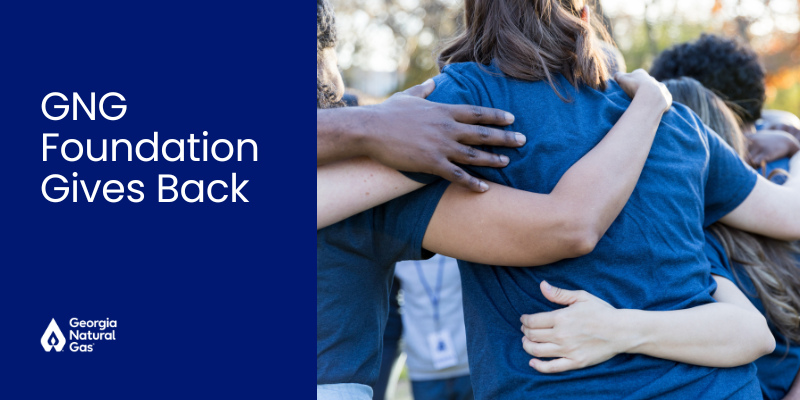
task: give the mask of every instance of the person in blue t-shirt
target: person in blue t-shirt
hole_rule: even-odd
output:
[[[614,307],[694,313],[714,302],[715,281],[711,279],[709,263],[704,253],[704,227],[718,221],[757,233],[789,240],[800,239],[800,187],[782,189],[757,176],[716,134],[706,128],[695,114],[678,103],[664,115],[645,167],[628,203],[590,254],[534,268],[511,268],[460,262],[470,362],[476,398],[523,398],[533,396],[552,398],[757,398],[761,396],[752,363],[733,368],[710,367],[738,365],[730,359],[739,355],[716,348],[719,359],[705,361],[689,350],[679,362],[652,357],[661,355],[659,348],[636,349],[587,368],[546,375],[528,367],[529,358],[519,344],[519,319],[522,314],[560,309],[538,290],[548,282],[564,289],[582,289],[598,295]],[[435,79],[437,88],[427,99],[450,104],[470,104],[503,108],[518,116],[509,129],[519,130],[529,138],[524,148],[493,150],[509,156],[511,163],[502,170],[469,166],[467,170],[484,179],[533,192],[549,193],[567,169],[595,146],[631,101],[613,81],[607,81],[598,53],[591,51],[592,29],[582,17],[589,13],[582,2],[525,1],[501,0],[487,2],[466,0],[466,29],[441,55],[442,74]],[[724,310],[731,312],[739,308],[761,320],[765,331],[752,345],[755,356],[772,352],[775,343],[762,318],[745,299]],[[688,336],[707,330],[675,320]],[[425,246],[429,250],[442,252],[443,248]]]
[[[800,309],[800,268],[797,257],[799,248],[792,244],[748,233],[716,223],[705,231],[706,244],[704,250],[711,264],[711,272],[721,287],[735,282],[747,296],[745,300],[770,320],[769,326],[778,345],[772,353],[758,359],[755,363],[764,398],[781,400],[790,393],[800,394],[800,385],[792,386],[800,365],[800,348],[789,346],[789,341],[796,342],[800,332],[796,323]],[[648,312],[620,312],[601,300],[587,293],[557,290],[557,294],[543,293],[553,302],[570,306],[564,311],[523,316],[523,346],[528,354],[535,356],[545,347],[558,346],[559,350],[548,355],[572,360],[581,360],[581,367],[594,364],[632,347],[639,347],[643,344],[661,347],[664,359],[681,360],[685,351],[691,351],[701,358],[713,358],[712,349],[721,342],[741,337],[740,332],[731,332],[731,339],[712,334],[700,335],[687,335],[679,331],[671,331],[670,313]],[[743,159],[747,154],[746,145],[736,116],[719,97],[692,78],[683,78],[663,81],[676,101],[694,110],[706,125],[718,132],[724,132],[720,135]],[[560,321],[545,329],[536,329],[535,325],[542,319],[551,318],[559,312]],[[738,261],[735,275],[728,260],[726,249],[732,251]],[[552,339],[561,332],[569,332],[568,338]],[[534,368],[541,368],[543,363],[535,359],[531,362]],[[720,312],[715,318],[733,318]],[[602,337],[605,341],[584,339]],[[800,165],[800,156],[792,161]]]
[[[747,295],[749,301],[766,317],[776,341],[776,349],[771,353],[756,360],[757,372],[764,398],[774,400],[797,398],[800,394],[800,379],[796,378],[800,369],[800,260],[800,248],[797,244],[751,234],[715,222],[705,232],[706,241],[705,252],[711,264],[711,273],[731,280]],[[735,116],[715,94],[691,78],[663,81],[672,94],[675,101],[685,104],[694,110],[708,126],[718,132],[727,132],[722,136],[744,160],[749,155],[744,145],[744,136],[738,126]],[[779,184],[786,183],[790,168],[790,158],[783,158],[765,165],[762,171],[764,176]],[[779,152],[792,157],[797,153],[797,146],[790,141],[786,149]],[[795,165],[800,165],[800,156],[791,161]],[[754,164],[761,164],[760,159]]]
[[[550,194],[531,193],[490,183],[491,190],[480,194],[439,179],[418,190],[423,185],[368,160],[355,160],[318,167],[318,196],[325,202],[354,196],[347,180],[374,179],[370,190],[379,197],[381,190],[389,194],[404,190],[409,193],[317,231],[317,398],[369,398],[380,367],[381,337],[386,321],[389,289],[395,261],[425,259],[431,256],[429,250],[473,261],[522,266],[540,265],[589,253],[624,205],[643,166],[667,99],[657,84],[645,72],[619,76],[620,81],[638,90],[631,107],[600,143],[567,171]],[[329,191],[344,190],[338,198]],[[615,162],[622,157],[627,157],[627,164]],[[332,180],[338,185],[327,185],[332,177],[345,178]],[[476,237],[474,232],[481,232],[488,237]],[[362,201],[359,206],[372,207]],[[408,174],[420,180],[427,178]]]
[[[381,337],[386,321],[389,289],[395,261],[421,259],[431,256],[425,249],[457,248],[449,254],[476,261],[504,263],[508,265],[537,265],[589,253],[624,205],[634,186],[643,166],[661,116],[670,103],[668,92],[644,72],[619,76],[620,82],[634,99],[632,105],[596,148],[572,166],[551,194],[537,194],[491,184],[488,193],[476,194],[463,187],[415,175],[410,176],[430,182],[426,187],[413,181],[368,159],[358,159],[318,167],[318,227],[317,240],[317,398],[370,398],[380,367]],[[318,105],[338,101],[337,85],[319,85],[320,56],[327,72],[336,71],[327,55],[318,55]],[[320,3],[324,12],[330,4],[318,0],[318,52],[320,39],[330,29],[320,29]],[[488,240],[475,241],[474,231],[491,235]],[[331,22],[323,11],[323,26]],[[473,107],[468,108],[482,113],[488,109]],[[624,166],[614,160],[628,158]],[[449,107],[437,105],[436,109]]]
[[[597,241],[619,213],[617,197],[626,198],[625,188],[638,173],[646,157],[640,157],[641,133],[647,132],[653,121],[648,118],[636,122],[635,109],[643,97],[637,95],[632,103],[619,86],[613,83],[616,99],[625,101],[614,116],[596,126],[586,126],[580,119],[592,118],[597,114],[591,104],[582,114],[558,115],[563,131],[586,130],[586,136],[594,138],[580,145],[586,146],[556,174],[542,169],[546,176],[529,175],[520,179],[551,180],[550,187],[537,195],[494,186],[495,190],[479,195],[465,195],[456,189],[443,197],[441,184],[437,183],[331,226],[318,232],[318,393],[331,383],[368,382],[375,371],[372,354],[379,353],[380,347],[374,344],[373,336],[379,335],[388,289],[382,288],[387,260],[418,256],[425,249],[474,261],[505,265],[532,266],[591,252],[603,243]],[[742,222],[745,227],[758,230],[747,218],[760,215],[746,201],[729,215],[731,223]],[[693,133],[678,134],[689,142],[701,140],[700,147],[709,146],[716,152],[724,151],[695,125]],[[800,235],[792,226],[790,217],[787,225],[773,224],[762,232],[777,235]],[[495,369],[501,382],[510,371],[487,362],[485,370]],[[774,194],[769,187],[757,185],[753,193],[756,197]],[[625,130],[638,125],[642,132],[623,138]],[[584,238],[565,246],[575,231]],[[554,128],[545,124],[534,124],[528,130],[535,132],[537,128]],[[521,99],[537,98],[523,91],[515,94]],[[797,193],[778,195],[778,200],[792,199]],[[717,212],[724,216],[733,206],[723,213],[724,207],[718,206]],[[362,161],[349,164],[357,170]],[[488,271],[509,267],[484,267]],[[791,209],[786,212],[792,216],[800,211]],[[600,70],[599,78],[605,82],[604,71]],[[479,295],[481,288],[473,286],[473,291]],[[492,337],[483,337],[484,341],[499,340]],[[432,208],[433,199],[442,200]],[[749,343],[744,343],[744,348],[755,347]],[[491,309],[486,315],[492,317]]]

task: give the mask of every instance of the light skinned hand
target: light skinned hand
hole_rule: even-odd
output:
[[[617,310],[606,302],[582,290],[574,291],[554,287],[542,280],[540,289],[545,297],[551,302],[568,306],[558,310],[522,316],[523,347],[526,352],[534,357],[528,364],[541,373],[555,373],[584,368],[601,363],[624,351],[615,339],[617,335],[613,323]],[[541,358],[555,358],[548,361],[541,360]]]
[[[658,81],[642,69],[637,69],[630,73],[617,72],[614,76],[615,80],[626,93],[632,98],[641,90],[647,91],[648,93],[657,95],[655,97],[659,99],[659,106],[664,108],[661,110],[664,112],[668,110],[672,103],[672,96],[664,84]]]
[[[514,116],[506,111],[470,105],[452,105],[435,103],[424,99],[435,90],[434,80],[430,80],[392,96],[382,103],[365,107],[371,116],[365,121],[369,134],[365,137],[367,153],[370,157],[387,166],[402,171],[434,174],[477,192],[484,192],[489,189],[486,183],[469,175],[454,163],[501,168],[509,164],[508,156],[494,154],[475,149],[472,145],[519,147],[525,144],[526,138],[520,133],[485,126],[506,126],[514,123]]]

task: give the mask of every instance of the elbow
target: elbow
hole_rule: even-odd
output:
[[[575,258],[587,255],[594,251],[595,248],[605,233],[605,229],[600,228],[601,223],[597,215],[591,210],[587,210],[583,207],[572,207],[562,204],[556,211],[556,225],[552,226],[549,231],[556,234],[559,239],[561,254],[562,258]]]
[[[768,336],[767,344],[765,348],[765,351],[763,355],[767,355],[773,353],[775,350],[776,346],[776,342],[774,336],[770,333]]]
[[[762,335],[763,339],[762,341],[763,345],[762,352],[760,356],[768,355],[775,351],[776,345],[776,341],[774,336],[768,327],[767,322],[763,315],[758,314],[762,321]]]
[[[573,233],[570,242],[570,247],[573,257],[579,257],[587,255],[593,252],[603,235],[599,233],[589,225],[576,230]]]
[[[757,327],[755,331],[755,337],[750,341],[753,345],[750,350],[754,352],[752,359],[754,361],[763,356],[770,354],[775,350],[776,344],[775,338],[769,328],[766,318],[761,313],[755,312],[751,312],[753,320],[750,326]]]

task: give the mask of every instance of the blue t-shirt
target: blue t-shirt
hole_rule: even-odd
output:
[[[758,369],[757,374],[765,399],[774,400],[783,399],[790,389],[800,368],[800,344],[792,342],[787,348],[787,338],[768,320],[769,327],[776,341],[776,347],[773,352],[754,361]],[[726,278],[735,283],[757,309],[766,317],[766,311],[753,283],[743,266],[737,263],[731,264],[724,248],[713,233],[705,231],[706,240],[705,251],[711,265],[711,272]],[[781,159],[767,165],[767,176],[772,169],[779,168],[789,171],[788,159]],[[785,179],[781,179],[778,183],[782,184]]]
[[[372,386],[377,382],[382,356],[383,333],[388,316],[389,297],[396,261],[428,259],[432,254],[422,250],[422,241],[437,204],[450,182],[441,180],[416,191],[317,231],[317,384],[354,383]]]
[[[768,321],[768,325],[776,340],[776,346],[773,352],[754,361],[758,369],[757,375],[760,382],[762,391],[765,399],[774,400],[783,399],[791,387],[800,367],[800,345],[792,342],[787,351],[787,344],[786,337],[780,333],[774,325]],[[711,272],[731,280],[737,285],[759,311],[766,316],[766,312],[762,302],[759,298],[754,285],[748,274],[740,264],[736,263],[732,266],[724,249],[713,233],[706,231],[706,243],[705,252],[711,264]]]
[[[586,290],[618,308],[653,310],[680,310],[712,302],[709,263],[705,256],[703,228],[735,209],[748,195],[756,182],[756,174],[714,133],[709,131],[695,114],[678,103],[664,115],[640,179],[625,207],[590,255],[533,268],[515,268],[460,262],[471,374],[477,399],[545,398],[550,399],[647,399],[659,396],[678,399],[759,398],[760,392],[753,364],[727,369],[696,366],[642,355],[620,354],[601,364],[584,369],[555,374],[541,374],[527,365],[531,357],[522,349],[519,316],[562,308],[544,299],[538,285],[543,279],[560,288]],[[472,173],[487,180],[536,193],[550,193],[566,171],[601,141],[632,101],[614,81],[604,93],[582,85],[577,91],[560,74],[554,77],[561,93],[572,101],[561,101],[546,81],[528,82],[504,77],[496,67],[467,63],[450,65],[436,79],[436,89],[427,99],[444,103],[464,103],[507,110],[517,117],[510,129],[527,135],[527,145],[517,149],[495,147],[488,150],[511,157],[508,168],[465,167]]]

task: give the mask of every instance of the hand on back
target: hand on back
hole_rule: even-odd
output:
[[[437,175],[477,192],[489,190],[487,184],[469,175],[455,163],[503,168],[509,161],[508,157],[489,153],[475,149],[471,145],[519,147],[525,143],[526,137],[520,133],[487,127],[482,125],[507,126],[514,122],[514,116],[504,111],[469,105],[453,105],[434,103],[424,99],[436,88],[432,79],[424,83],[392,96],[381,104],[364,107],[370,110],[371,117],[364,121],[368,128],[367,147],[370,157],[387,166],[402,171],[427,173]]]
[[[632,98],[639,94],[644,92],[656,100],[658,105],[663,111],[667,111],[670,107],[672,103],[672,96],[664,84],[659,82],[648,74],[644,69],[637,69],[630,73],[616,73],[614,77],[616,81],[625,92]]]
[[[616,309],[604,301],[584,291],[572,291],[553,287],[543,280],[539,288],[549,301],[568,307],[553,311],[521,316],[523,349],[533,357],[529,365],[538,371],[544,373],[555,373],[584,368],[601,363],[624,351],[616,337],[614,324]],[[545,362],[539,358],[554,358]]]

